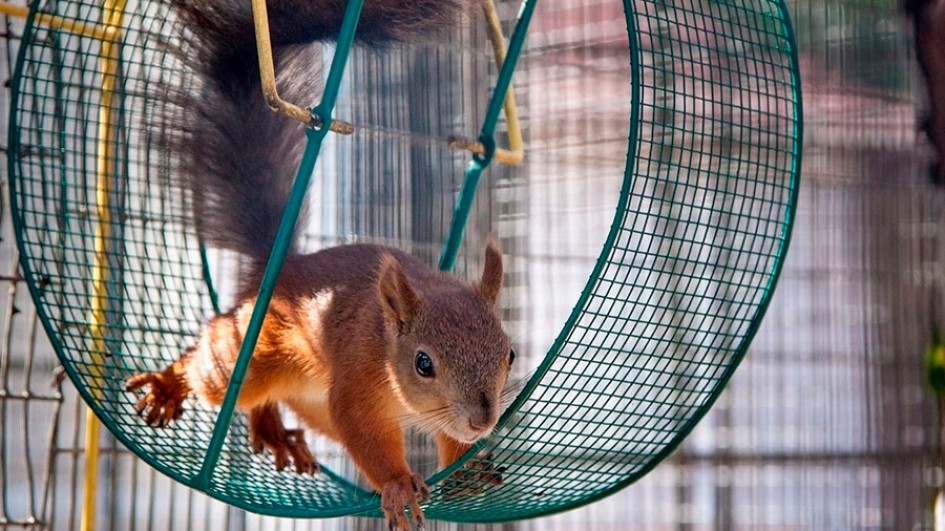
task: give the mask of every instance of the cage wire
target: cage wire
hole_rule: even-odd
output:
[[[804,178],[792,248],[774,301],[746,359],[714,408],[675,455],[635,485],[590,507],[549,518],[488,527],[547,529],[932,529],[930,501],[944,474],[933,459],[937,445],[933,396],[925,386],[920,357],[930,337],[928,302],[935,295],[931,281],[942,270],[943,192],[926,184],[926,156],[915,125],[920,103],[907,28],[891,0],[828,1],[798,0],[790,3],[800,44],[806,108]],[[543,2],[531,27],[527,53],[515,78],[529,150],[525,172],[491,167],[470,233],[502,233],[511,271],[502,312],[523,356],[540,357],[572,303],[594,257],[598,237],[622,171],[626,145],[626,39],[617,2],[590,0]],[[383,241],[410,241],[415,253],[432,258],[446,226],[461,161],[437,149],[438,135],[473,125],[486,95],[456,87],[486,87],[490,70],[483,37],[470,25],[460,38],[418,50],[394,50],[393,59],[360,51],[348,69],[346,94],[335,116],[370,125],[370,133],[356,141],[360,156],[352,160],[333,145],[326,149],[313,196],[340,198],[316,217],[309,237],[313,246],[342,241],[355,231]],[[68,383],[56,387],[55,357],[40,330],[16,268],[10,223],[4,208],[0,257],[3,348],[0,360],[0,529],[77,529],[81,496],[83,407]],[[97,520],[99,529],[373,529],[378,521],[352,518],[294,522],[245,513],[177,485],[144,465],[103,433]],[[8,77],[22,21],[5,18],[3,68]],[[411,437],[414,466],[432,466],[434,459],[427,441]],[[463,109],[465,124],[444,123],[440,105]],[[398,165],[376,168],[381,153],[403,153]],[[409,183],[415,164],[434,179]],[[398,208],[413,191],[425,193],[408,209]],[[232,257],[220,256],[214,264],[225,269]],[[329,457],[332,449],[317,445],[319,458]],[[1,92],[3,113],[9,109],[8,91]],[[515,6],[500,3],[507,20]],[[476,271],[475,257],[461,269]]]
[[[628,160],[612,227],[580,299],[509,419],[484,450],[507,470],[495,496],[451,497],[435,481],[426,516],[444,520],[503,521],[560,511],[604,496],[644,475],[677,445],[708,408],[740,360],[769,302],[793,218],[799,134],[794,38],[780,4],[762,1],[733,4],[639,1],[628,10],[633,80]],[[131,373],[163,367],[191,342],[200,316],[209,311],[208,297],[200,295],[204,273],[184,193],[175,184],[177,156],[161,142],[165,112],[186,112],[162,102],[165,84],[190,86],[174,56],[153,43],[175,36],[175,18],[157,3],[140,3],[123,15],[120,61],[112,46],[84,30],[57,31],[36,24],[18,59],[10,158],[12,206],[23,264],[46,327],[72,381],[115,436],[158,470],[238,506],[274,515],[309,517],[361,514],[376,507],[377,499],[328,473],[309,478],[275,471],[266,457],[250,452],[244,423],[235,423],[209,484],[194,477],[208,446],[208,429],[218,412],[192,402],[172,428],[156,431],[139,420],[123,383]],[[58,16],[96,22],[98,7],[62,0],[48,6]],[[354,179],[352,198],[384,213],[386,194],[364,193]],[[337,142],[353,166],[375,154]],[[102,71],[116,74],[115,91],[96,81]],[[396,168],[400,155],[392,145],[384,154]],[[88,135],[90,125],[99,132],[94,143]]]

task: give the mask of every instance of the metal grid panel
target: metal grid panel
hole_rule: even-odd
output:
[[[175,19],[158,3],[128,3],[119,35],[121,54],[115,58],[116,90],[108,91],[104,71],[109,52],[101,39],[36,24],[31,46],[24,47],[14,114],[12,173],[31,177],[11,183],[16,225],[25,229],[20,247],[27,255],[47,258],[23,263],[34,296],[44,310],[43,321],[66,368],[86,400],[95,406],[116,435],[139,455],[150,455],[154,465],[179,481],[188,481],[202,461],[216,412],[194,402],[188,415],[172,430],[156,431],[144,425],[134,413],[134,397],[123,391],[123,383],[132,372],[155,369],[176,357],[189,344],[211,306],[205,285],[200,248],[188,217],[185,192],[177,188],[173,172],[177,161],[166,152],[162,127],[168,116],[180,111],[160,98],[169,83],[189,83],[174,56],[158,44],[163,35],[175,35]],[[274,512],[297,506],[315,511],[361,504],[371,497],[323,476],[317,481],[291,474],[275,474],[268,456],[254,454],[247,443],[245,422],[235,423],[226,453],[214,473],[236,489],[243,504]],[[100,31],[106,11],[99,5],[54,1],[43,9]],[[98,325],[93,310],[101,289],[104,321]],[[223,488],[216,495],[226,499],[234,494]],[[98,190],[107,190],[107,199],[96,198]],[[114,135],[112,142],[101,143],[104,134]],[[100,286],[93,279],[106,270]],[[102,173],[102,157],[110,167]]]
[[[791,38],[776,4],[672,3],[635,2],[631,15],[633,64],[631,122],[631,155],[616,218],[587,295],[577,305],[568,325],[551,350],[556,356],[539,369],[540,382],[487,452],[509,470],[508,479],[488,505],[474,499],[449,501],[442,512],[492,520],[551,512],[593,500],[638,478],[669,452],[691,428],[736,366],[763,308],[777,270],[791,218],[797,144],[795,74],[790,60]]]
[[[800,0],[790,3],[801,43],[806,110],[804,178],[792,247],[775,299],[746,359],[713,409],[679,451],[641,481],[609,499],[555,517],[521,522],[520,527],[540,530],[881,529],[930,528],[930,497],[936,484],[934,406],[916,359],[928,339],[923,293],[936,262],[928,254],[942,228],[938,192],[927,185],[915,120],[911,49],[893,2]],[[626,101],[608,94],[626,94],[630,88],[609,88],[625,77],[626,48],[608,10],[612,2],[589,0],[551,11],[546,4],[537,14],[531,32],[532,48],[543,42],[541,57],[516,75],[516,84],[528,90],[531,128],[529,178],[516,177],[514,183],[531,183],[522,212],[529,212],[528,245],[507,258],[528,264],[530,283],[517,289],[529,303],[518,311],[525,323],[513,335],[528,353],[543,354],[574,302],[610,219],[595,206],[616,200],[622,168],[625,117],[613,111]],[[3,312],[11,316],[0,332],[9,346],[1,363],[4,382],[3,446],[1,529],[77,529],[82,463],[81,404],[65,385],[65,406],[53,419],[45,398],[61,400],[53,391],[53,355],[38,327],[24,286],[11,264],[2,282]],[[165,478],[105,437],[100,498],[100,529],[247,529],[256,530],[375,529],[377,523],[352,519],[278,520],[228,508]],[[9,57],[23,26],[4,17],[4,60]],[[2,263],[15,262],[9,218],[3,219]],[[553,149],[538,131],[570,135]],[[46,446],[54,419],[58,429],[47,463]],[[32,389],[21,399],[23,373],[31,374]],[[858,84],[864,70],[881,85]],[[23,436],[32,449],[28,477]],[[547,231],[559,235],[554,246],[541,239]],[[850,38],[849,28],[865,28],[858,38]],[[4,113],[9,103],[6,90],[0,96]],[[862,242],[875,249],[867,258]],[[350,217],[371,216],[351,210]],[[10,60],[2,68],[9,77]]]
[[[638,208],[655,210],[657,212],[649,219],[645,219],[638,230],[629,229],[614,238],[623,251],[640,247],[643,232],[667,235],[672,242],[668,247],[650,242],[652,251],[641,253],[640,264],[633,264],[634,268],[641,264],[644,269],[656,270],[653,265],[654,258],[660,258],[663,253],[676,253],[676,258],[669,260],[669,264],[660,264],[662,277],[654,276],[640,282],[639,293],[625,290],[621,294],[620,286],[626,283],[628,278],[626,273],[619,270],[627,262],[622,255],[613,261],[621,266],[604,271],[603,280],[611,286],[616,286],[618,291],[612,291],[607,287],[607,292],[595,303],[598,308],[606,308],[605,312],[597,311],[592,307],[587,315],[588,321],[579,325],[588,330],[595,329],[602,323],[607,324],[606,319],[600,320],[604,315],[610,315],[612,305],[623,300],[623,296],[646,294],[641,300],[646,300],[648,296],[653,304],[642,304],[643,312],[636,320],[651,319],[653,309],[668,306],[673,306],[672,316],[668,316],[662,325],[665,329],[678,328],[682,335],[677,337],[672,335],[657,338],[657,343],[661,339],[665,346],[669,344],[673,348],[681,347],[685,348],[704,347],[709,349],[726,348],[730,351],[729,357],[719,360],[707,359],[704,372],[692,374],[692,367],[684,367],[678,370],[681,360],[669,355],[670,366],[677,367],[668,371],[656,370],[644,363],[640,370],[651,373],[655,379],[647,383],[655,389],[657,394],[666,391],[661,401],[670,400],[683,400],[692,404],[692,411],[697,410],[699,405],[707,402],[712,396],[712,389],[725,380],[726,372],[718,370],[721,365],[730,366],[735,359],[730,355],[739,352],[738,338],[742,337],[752,330],[747,326],[751,316],[735,319],[736,324],[741,323],[741,328],[735,327],[729,332],[719,334],[726,343],[714,344],[710,341],[706,343],[707,331],[718,325],[713,319],[707,319],[704,315],[716,311],[720,303],[718,293],[731,294],[731,288],[740,286],[742,282],[756,282],[763,279],[765,274],[769,274],[774,270],[773,264],[778,255],[779,250],[775,251],[783,233],[783,227],[778,224],[787,222],[786,212],[773,212],[774,226],[766,226],[760,221],[773,214],[768,208],[790,197],[790,186],[774,185],[774,193],[781,194],[777,201],[759,205],[757,214],[749,210],[745,218],[746,225],[740,227],[732,224],[730,219],[719,213],[735,204],[742,206],[751,195],[747,189],[739,188],[737,183],[728,183],[733,187],[720,193],[712,187],[718,184],[712,180],[726,182],[719,175],[705,169],[712,167],[712,161],[707,162],[707,167],[692,166],[687,169],[692,171],[692,178],[682,192],[676,190],[679,176],[667,171],[666,157],[673,156],[672,150],[653,150],[645,142],[640,144],[639,160],[648,161],[650,165],[641,167],[634,176],[645,176],[645,179],[636,179],[634,186],[642,186],[628,193],[629,202],[624,204],[624,208],[633,211]],[[665,96],[667,80],[658,80],[650,74],[642,73],[642,101],[652,100],[652,108],[642,111],[643,130],[650,123],[656,124],[652,131],[645,131],[659,141],[651,145],[662,145],[668,142],[674,145],[684,146],[682,159],[691,163],[694,155],[698,157],[723,159],[729,158],[743,165],[744,174],[734,171],[733,175],[743,175],[760,170],[761,174],[778,169],[766,166],[753,168],[746,164],[746,159],[758,154],[746,152],[742,155],[734,152],[723,152],[720,156],[717,147],[698,147],[694,149],[690,146],[693,140],[685,138],[685,131],[691,127],[706,126],[692,121],[691,111],[686,111],[685,106],[693,102],[672,102]],[[713,279],[711,274],[707,274],[706,268],[723,265],[732,258],[723,251],[709,246],[703,248],[702,239],[716,234],[718,227],[723,227],[722,232],[728,234],[725,247],[742,243],[746,236],[769,230],[776,235],[768,239],[760,238],[757,243],[768,250],[757,256],[752,255],[751,259],[745,262],[736,262],[738,266],[734,268],[734,272],[742,275],[733,282],[726,279]],[[664,27],[651,30],[650,35],[659,37],[675,43],[676,48],[670,47],[681,63],[692,61],[694,57],[702,59],[702,52],[694,51],[691,36],[684,33],[673,35],[673,31]],[[697,78],[692,74],[685,71],[685,67],[676,73],[677,61],[665,62],[663,42],[653,48],[661,52],[640,55],[653,63],[640,68],[646,70],[671,72],[673,77],[677,76],[686,80],[679,87],[688,88],[685,83],[705,82],[707,80]],[[652,7],[655,11],[647,14],[657,20],[662,16],[670,17],[663,22],[680,25],[680,20],[691,19],[695,12],[690,6],[676,7],[671,10],[660,4],[651,5],[642,3],[637,6],[642,7],[641,12],[646,13],[646,7]],[[591,339],[600,340],[613,345],[612,352],[622,353],[626,351],[626,346],[618,344],[626,338],[651,332],[645,326],[646,330],[618,330],[617,338],[591,335],[579,340],[574,341],[574,345],[585,348]],[[746,294],[735,296],[732,312],[751,310],[763,300],[768,288],[767,284],[763,288]],[[666,390],[668,386],[676,387],[680,381],[681,373],[687,373],[682,379],[691,378],[693,383],[701,381],[707,390],[690,393],[682,393]],[[747,131],[738,131],[737,135],[728,130],[717,135],[723,145],[733,137],[746,144],[760,141]],[[771,141],[772,148],[791,155],[795,146],[782,144],[779,136],[786,138],[790,137],[789,132],[766,139],[762,134],[761,141]],[[706,287],[710,288],[707,293],[717,293],[707,297],[704,306],[694,300],[680,295],[687,290],[692,291],[704,291]],[[673,411],[668,413],[674,420],[669,424],[677,428],[684,428],[691,417]],[[651,414],[646,408],[657,407],[652,404],[658,396],[645,396],[638,402],[643,405],[639,415],[641,419]],[[683,281],[680,286],[675,286],[671,289],[666,289],[664,280],[669,273],[677,273],[682,275]],[[725,40],[738,41],[739,31],[728,31],[716,28],[715,37],[725,36]],[[735,28],[741,27],[741,22],[731,18],[731,12],[718,15],[723,24],[729,24]],[[674,221],[677,216],[693,220],[691,227],[679,233],[680,229]],[[660,212],[664,203],[676,204],[680,202],[693,204],[675,211],[671,208],[665,212]],[[642,437],[643,444],[638,451],[645,452],[652,452],[654,440]],[[569,370],[582,370],[579,365],[583,360],[575,355],[569,362],[566,357],[563,362],[577,365],[577,367],[565,367]],[[625,391],[622,384],[614,384],[612,389],[604,390],[605,396],[617,397],[614,391]],[[673,114],[681,116],[678,121],[667,121],[663,115],[669,108]],[[727,81],[709,80],[709,85],[729,86],[733,81],[729,77]],[[775,39],[769,49],[782,54],[785,50],[777,48],[783,44]],[[561,369],[552,368],[550,372],[558,374],[560,378],[568,378],[568,374]],[[690,31],[700,32],[706,29],[698,23],[689,26]],[[771,16],[771,12],[759,8],[759,12],[766,13],[759,16],[762,21]],[[670,438],[660,439],[658,434],[655,444],[672,443]],[[746,103],[745,109],[757,111],[756,103]],[[695,282],[691,279],[698,277],[710,277],[708,282]],[[756,123],[757,131],[767,130],[769,124],[765,123],[760,125]],[[776,31],[781,37],[785,36],[783,27],[775,28],[769,31]],[[613,409],[617,403],[605,401],[605,409]],[[722,101],[730,101],[731,94],[721,93]],[[614,439],[613,434],[603,433],[602,440]],[[780,63],[779,67],[790,73],[790,67],[785,63]],[[688,305],[694,311],[688,315],[681,309]],[[155,442],[155,451],[168,442],[167,441]],[[750,85],[745,89],[751,95],[757,88]],[[701,43],[710,49],[715,49],[716,43]],[[190,267],[200,263],[190,256]],[[656,427],[654,433],[666,431],[666,427]],[[713,128],[697,131],[703,136]],[[195,417],[198,425],[207,419]],[[783,123],[776,126],[790,128],[791,124]],[[685,109],[681,113],[676,107],[678,103]],[[731,76],[733,72],[723,72],[722,76]],[[657,197],[655,208],[651,202],[653,197]],[[604,374],[600,380],[606,382],[609,378]],[[186,253],[187,246],[182,246],[182,255]],[[789,166],[780,166],[780,170],[788,170]],[[165,234],[164,228],[160,228],[158,233]],[[549,469],[556,469],[558,465],[552,464]],[[732,121],[731,116],[720,121]],[[752,70],[747,75],[753,75],[758,71]],[[783,165],[787,159],[776,161]],[[712,201],[718,197],[718,202],[714,206]],[[557,415],[553,414],[548,417],[553,420]],[[637,463],[641,470],[647,468]],[[736,74],[741,71],[731,68]],[[730,39],[730,35],[735,35],[736,39]],[[564,487],[571,487],[565,481]],[[194,275],[194,279],[199,279],[198,275]],[[644,353],[649,354],[648,350],[643,350]],[[508,485],[502,488],[513,488]],[[570,440],[565,446],[571,445]],[[757,276],[745,275],[751,273]],[[600,423],[600,418],[594,421]],[[688,26],[681,24],[684,29]],[[605,368],[607,363],[600,366]],[[554,385],[551,392],[553,397]],[[769,101],[763,105],[770,105]],[[133,156],[128,160],[135,160]],[[611,421],[604,421],[609,425]],[[665,190],[670,187],[674,190]],[[646,184],[649,178],[650,184]],[[681,320],[677,320],[677,314]],[[690,194],[686,190],[691,190]]]

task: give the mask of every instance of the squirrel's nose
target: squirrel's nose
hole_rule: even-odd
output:
[[[488,425],[488,424],[485,418],[478,419],[474,420],[473,418],[469,418],[468,423],[470,429],[476,432],[484,431]]]
[[[468,424],[471,430],[478,432],[487,430],[492,425],[492,411],[491,402],[484,394],[481,398],[480,408],[474,413],[469,416],[468,420]]]

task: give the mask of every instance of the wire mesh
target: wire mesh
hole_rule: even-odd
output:
[[[509,479],[486,505],[474,498],[444,502],[444,513],[498,520],[551,512],[595,500],[637,479],[663,458],[685,436],[735,368],[757,325],[778,269],[791,218],[797,150],[796,78],[790,59],[791,36],[776,5],[637,3],[630,13],[631,49],[638,52],[632,67],[631,139],[627,175],[612,229],[588,287],[535,379],[536,386],[519,406],[500,439],[484,449],[509,470]]]
[[[932,528],[931,499],[942,478],[935,460],[934,401],[926,389],[918,357],[929,338],[926,299],[940,260],[934,251],[942,226],[940,192],[928,185],[916,118],[921,104],[908,33],[892,0],[800,0],[789,3],[798,31],[806,102],[804,176],[792,246],[773,302],[746,358],[713,408],[679,450],[643,479],[612,497],[565,514],[513,524],[520,529],[704,530],[715,529],[899,530]],[[518,272],[505,280],[517,283],[502,299],[523,359],[544,354],[575,301],[611,219],[603,205],[616,203],[624,165],[628,51],[620,6],[609,0],[543,2],[530,31],[531,60],[515,74],[520,98],[525,98],[530,152],[523,172],[494,167],[485,176],[493,197],[483,201],[475,233],[485,231],[486,219],[499,234],[520,234],[503,245]],[[0,335],[13,345],[0,365],[14,384],[0,400],[7,414],[0,436],[5,442],[0,482],[7,501],[0,513],[0,530],[77,529],[83,465],[81,424],[85,408],[67,383],[58,416],[33,397],[18,398],[21,371],[30,372],[36,395],[45,396],[53,379],[54,356],[39,326],[32,336],[34,314],[20,275],[0,276],[0,295],[16,291],[15,312],[0,298],[0,305],[14,317]],[[228,508],[159,474],[102,433],[98,528],[112,530],[267,530],[380,529],[379,521],[346,518],[319,520],[275,519]],[[423,103],[458,98],[426,81],[448,69],[457,78],[476,70],[478,47],[466,40],[446,45],[464,50],[465,63],[429,64],[429,56],[450,57],[440,46],[390,51],[396,62],[361,53],[351,65],[350,87],[373,78],[372,90],[386,90],[378,69],[416,98],[393,109],[364,97],[363,115],[429,114],[448,122],[454,117],[426,110]],[[353,206],[340,198],[332,204],[346,216],[323,213],[324,229],[313,230],[310,247],[333,243],[352,226],[385,228],[439,230],[448,224],[448,209],[418,214]],[[2,70],[8,79],[22,22],[4,17]],[[410,147],[435,153],[436,136],[397,137],[390,146],[407,152],[397,167],[411,168]],[[437,156],[449,166],[431,181],[447,203],[454,185],[446,180],[462,169],[461,161]],[[435,257],[440,237],[416,241],[388,230],[384,237]],[[49,464],[44,449],[30,454],[32,480],[28,479],[21,436],[34,448],[44,445],[56,425]],[[15,260],[10,220],[3,218],[2,260]],[[363,167],[360,188],[386,190],[373,168]],[[333,172],[316,186],[319,194],[330,194],[346,175]],[[410,437],[410,450],[421,465],[432,466],[418,438]],[[383,136],[379,129],[359,138],[366,147]],[[21,500],[31,480],[35,506]],[[0,112],[8,109],[8,90],[0,91]],[[499,194],[515,198],[500,209]],[[427,528],[455,528],[432,520]],[[415,214],[431,221],[411,224]]]
[[[15,224],[32,232],[20,242],[25,253],[46,258],[23,265],[40,308],[47,307],[43,321],[66,367],[89,403],[114,413],[105,418],[120,439],[138,453],[153,456],[153,463],[170,475],[185,482],[202,461],[215,412],[195,406],[177,429],[157,433],[137,420],[131,396],[122,391],[123,382],[131,372],[156,368],[185,347],[210,308],[198,244],[185,213],[184,196],[170,173],[174,164],[160,148],[163,113],[173,112],[154,91],[171,83],[176,71],[172,54],[158,44],[160,29],[173,36],[173,19],[157,4],[130,5],[125,17],[128,30],[120,33],[122,54],[116,74],[121,80],[113,95],[103,89],[103,40],[36,25],[41,45],[21,47],[22,73],[13,91],[22,103],[13,111],[19,125],[11,133],[16,171],[33,177],[13,184],[16,205]],[[276,496],[275,506],[348,506],[358,503],[358,493],[324,480],[322,489],[296,475],[271,475],[271,462],[253,454],[247,445],[245,424],[236,424],[231,449],[216,470],[224,475],[236,461],[240,472],[228,476],[249,486],[241,491],[247,503],[270,507],[257,489]],[[102,6],[62,3],[45,8],[58,16],[95,25],[104,18]],[[99,287],[92,281],[98,268],[107,269],[105,324],[96,324],[92,309]],[[102,131],[114,128],[113,143],[101,144]],[[112,169],[102,174],[99,158],[107,158]],[[304,500],[294,497],[306,491],[319,494]],[[96,198],[97,190],[105,188],[108,199]],[[99,245],[104,242],[104,264],[98,254]]]
[[[431,517],[493,521],[545,513],[592,500],[640,476],[674,447],[717,394],[742,355],[770,293],[789,227],[797,157],[797,110],[791,37],[780,4],[760,2],[739,4],[635,2],[627,19],[632,31],[628,113],[632,149],[614,227],[579,310],[555,346],[557,360],[542,367],[543,379],[491,449],[510,476],[494,497],[440,500],[428,509]],[[44,321],[87,398],[102,405],[121,440],[180,480],[199,464],[214,412],[194,406],[178,428],[155,433],[134,417],[131,398],[119,391],[125,376],[137,370],[155,368],[178,356],[211,306],[203,293],[200,255],[172,176],[175,161],[161,152],[152,127],[163,111],[150,83],[164,75],[170,57],[154,57],[147,42],[174,20],[150,4],[129,4],[122,44],[122,89],[116,110],[120,131],[113,149],[120,184],[110,198],[107,350],[95,353],[89,329],[95,238],[103,223],[94,210],[96,155],[102,150],[88,134],[100,124],[99,40],[34,26],[15,88],[18,103],[11,174],[24,181],[16,183],[17,222],[27,255],[44,258],[26,267],[41,308],[53,307]],[[263,512],[328,516],[336,508],[362,505],[370,497],[321,479],[316,482],[273,472],[267,458],[250,454],[243,425],[237,424],[217,472],[220,497]],[[449,208],[423,206],[408,226],[388,223],[408,198],[389,184],[360,187],[337,191],[370,215],[356,220],[364,226],[339,230],[398,240],[409,231],[427,243],[431,218]],[[54,1],[44,8],[94,25],[101,17],[99,8]],[[420,180],[408,182],[411,202],[443,202],[451,190],[430,194]],[[369,156],[386,150],[382,134],[382,140],[346,162],[371,168],[382,165]],[[335,211],[320,222],[336,225],[347,216]],[[382,118],[399,128],[402,114],[392,113]],[[430,117],[418,116],[409,129],[419,128]],[[456,163],[440,154],[441,167]]]

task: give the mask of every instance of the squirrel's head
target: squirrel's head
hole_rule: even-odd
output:
[[[495,311],[502,284],[503,273],[502,254],[497,242],[491,238],[486,249],[484,270],[479,282],[469,285],[452,278],[440,277],[438,281],[425,283],[423,292],[411,283],[399,262],[389,255],[382,260],[378,280],[380,302],[386,320],[395,337],[395,347],[389,353],[388,368],[392,384],[405,408],[420,418],[420,426],[431,431],[442,431],[457,441],[472,443],[488,435],[497,424],[509,372],[515,353]]]

